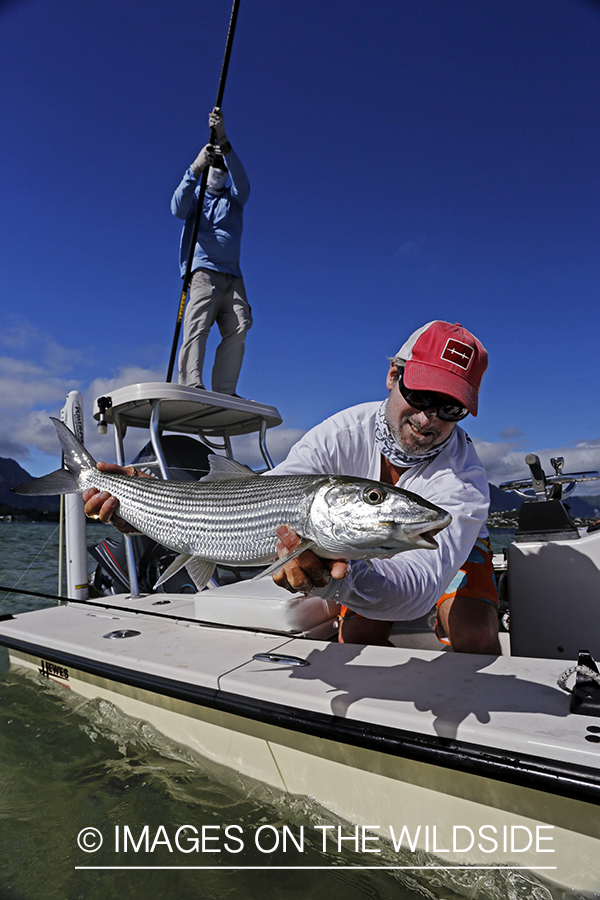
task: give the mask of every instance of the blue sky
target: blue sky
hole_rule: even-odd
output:
[[[524,454],[565,455],[567,470],[600,468],[599,370],[600,212],[600,132],[598,121],[600,6],[590,0],[373,0],[365,2],[242,0],[223,105],[228,136],[248,170],[253,190],[245,214],[242,267],[254,316],[238,390],[242,395],[277,406],[285,421],[269,441],[278,458],[300,433],[344,406],[383,396],[387,362],[413,330],[435,317],[463,323],[477,335],[491,354],[477,419],[465,422],[494,483],[524,473]],[[178,269],[179,223],[169,211],[171,193],[208,137],[207,116],[215,97],[231,7],[229,0],[63,1],[13,0],[0,5],[0,53],[4,73],[0,104],[0,288],[2,299],[0,349],[0,456],[14,457],[34,475],[55,467],[58,447],[48,416],[57,413],[69,389],[80,389],[86,401],[86,441],[95,455],[112,459],[112,440],[97,438],[91,417],[92,398],[124,383],[165,379],[181,284]]]

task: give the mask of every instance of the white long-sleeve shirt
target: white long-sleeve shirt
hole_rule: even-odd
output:
[[[453,522],[436,536],[439,547],[433,550],[420,549],[403,552],[390,559],[350,562],[350,574],[341,582],[332,579],[325,592],[327,596],[370,618],[388,620],[410,620],[427,613],[437,601],[469,554],[478,537],[488,537],[486,522],[489,504],[489,488],[485,471],[467,434],[457,425],[450,441],[435,459],[405,470],[396,486],[416,493],[451,513]],[[380,480],[381,455],[375,442],[375,418],[380,401],[363,404],[341,411],[306,433],[292,448],[286,460],[268,473],[278,475],[305,474],[338,474]]]

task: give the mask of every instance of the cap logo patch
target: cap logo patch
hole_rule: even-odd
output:
[[[451,363],[461,368],[466,371],[469,367],[474,354],[474,348],[454,338],[449,338],[441,355],[441,359]]]

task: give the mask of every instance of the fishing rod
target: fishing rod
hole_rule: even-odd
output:
[[[191,280],[194,254],[202,211],[207,182],[209,166],[206,166],[202,174],[193,227],[184,276],[171,352],[166,379],[167,383],[171,382],[187,296]],[[231,14],[216,99],[215,107],[220,108],[222,103],[238,12],[240,0],[233,0]],[[210,143],[214,143],[216,135],[211,128],[210,137]]]
[[[59,601],[65,604],[66,598],[61,596],[44,592],[21,589],[17,586],[12,588],[4,586],[0,586],[0,592],[4,592],[8,595],[13,594],[18,594]],[[6,596],[2,599],[5,600]],[[4,616],[0,617],[4,619]]]

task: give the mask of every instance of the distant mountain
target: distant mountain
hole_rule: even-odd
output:
[[[31,479],[32,476],[11,458],[0,458],[0,503],[14,508],[26,510],[58,511],[60,501],[59,497],[27,496],[18,495],[11,492],[11,488]]]
[[[575,496],[575,497],[566,497],[565,504],[569,509],[572,515],[576,517],[587,518],[599,518],[595,510],[600,510],[600,497],[586,498]]]
[[[490,483],[489,485],[491,502],[490,503],[490,511],[495,512],[519,509],[525,499],[520,497],[515,491],[503,491],[496,486]]]

